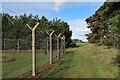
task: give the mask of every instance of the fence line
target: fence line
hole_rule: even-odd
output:
[[[28,53],[32,53],[32,45],[31,47],[32,43],[32,37],[29,37],[29,36],[25,38],[13,39],[3,39],[3,44],[2,42],[3,50],[3,55],[5,59],[4,58],[3,65],[2,64],[3,68],[2,74],[3,72],[3,78],[10,78],[15,77],[20,75],[20,76],[26,72],[31,70],[32,68],[32,59],[31,54]],[[40,67],[46,63],[50,62],[50,64],[53,64],[54,61],[61,58],[63,55],[64,57],[65,51],[65,38],[61,36],[54,36],[52,33],[49,37],[45,32],[41,33],[40,35],[36,35],[36,39],[34,40],[36,41],[35,46],[36,58],[35,60],[37,61],[34,61],[36,66],[34,66],[36,71],[36,68]],[[24,73],[16,74],[18,73],[14,70],[15,68],[19,71],[21,68],[25,68],[27,70],[22,72]],[[14,67],[10,67],[10,65],[14,65]],[[34,77],[35,73],[35,71],[33,75]],[[6,60],[8,59],[10,58],[10,60]],[[26,65],[25,63],[26,61]],[[51,56],[53,57],[50,57]],[[21,60],[22,59],[24,60]],[[27,66],[28,65],[30,66]],[[27,67],[24,67],[25,66]]]

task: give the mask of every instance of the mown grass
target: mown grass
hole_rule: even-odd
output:
[[[116,49],[107,49],[107,47],[103,46],[99,46],[92,44],[84,43],[80,43],[76,45],[78,46],[74,48],[71,48],[67,49],[67,51],[66,55],[62,58],[60,62],[56,63],[55,64],[53,68],[46,73],[43,77],[54,78],[116,78],[114,77],[118,76],[118,68],[116,64],[114,64],[114,61],[117,54],[118,53]],[[2,67],[2,76],[5,78],[17,77],[27,72],[31,71],[31,51],[26,52],[26,51],[19,53],[12,51],[14,52],[9,52],[5,54],[2,55],[4,56],[8,56],[13,57],[17,60],[9,62],[3,62]],[[47,63],[49,63],[49,54],[47,54],[39,53],[39,50],[36,55],[36,67],[40,67]],[[54,58],[55,60],[55,56],[54,54]]]
[[[3,78],[7,78],[20,77],[18,76],[23,77],[21,75],[31,71],[32,69],[32,58],[31,51],[22,51],[19,53],[15,51],[9,51],[7,52],[2,54],[2,56],[6,56],[17,59],[14,61],[6,62],[2,62],[2,76]],[[49,53],[45,55],[44,53],[40,53],[38,50],[36,53],[36,68],[41,67],[46,64],[49,63]],[[54,56],[54,61],[55,59],[55,54]]]
[[[116,58],[117,53],[118,53],[116,49],[107,49],[107,47],[103,46],[99,46],[92,44],[82,43],[77,44],[78,47],[74,48],[71,48],[67,50],[67,53],[61,62],[59,62],[56,66],[55,64],[55,68],[45,75],[44,77],[53,78],[115,78],[118,74],[118,69],[117,65],[113,63],[114,61],[115,56]]]

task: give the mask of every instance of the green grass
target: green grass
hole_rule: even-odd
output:
[[[8,51],[5,53],[3,53],[3,56],[8,56],[12,58],[13,56],[16,60],[15,61],[7,62],[3,62],[2,65],[2,74],[3,78],[9,78],[21,76],[21,75],[30,71],[31,71],[32,67],[31,68],[32,64],[32,58],[31,51],[22,51],[19,53],[18,53],[15,51]],[[46,54],[41,53],[38,51],[37,50],[36,57],[36,68],[41,67],[47,63],[49,63],[49,53],[45,55]],[[55,61],[55,56],[54,59]]]
[[[114,61],[115,56],[116,58],[117,53],[118,53],[116,49],[107,49],[107,47],[103,46],[98,46],[91,44],[84,43],[80,43],[79,45],[78,43],[76,48],[71,48],[67,50],[67,54],[66,55],[62,60],[62,61],[55,65],[56,66],[52,69],[54,70],[49,71],[49,73],[48,73],[43,77],[54,78],[115,78],[118,72],[118,66],[113,63]]]
[[[80,43],[76,45],[78,46],[74,48],[71,48],[67,49],[67,52],[65,56],[59,62],[54,64],[54,67],[46,73],[43,77],[54,78],[115,78],[117,75],[118,69],[117,65],[113,63],[115,58],[117,54],[117,50],[115,49],[107,49],[107,47],[103,46],[97,46],[93,44],[84,43]],[[2,65],[2,76],[5,78],[9,78],[16,77],[20,76],[25,73],[31,71],[32,62],[31,61],[31,51],[23,51],[20,53],[18,53],[14,51],[9,51],[4,54],[3,52],[3,56],[7,56],[12,57],[16,59],[15,61],[7,62],[3,62]],[[43,66],[44,64],[49,63],[49,54],[44,55],[44,54],[38,51],[37,50],[36,59],[36,68],[39,67]],[[55,60],[55,55],[53,56],[54,60]]]

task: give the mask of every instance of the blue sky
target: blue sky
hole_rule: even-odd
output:
[[[51,19],[55,18],[59,18],[67,22],[70,26],[70,31],[71,29],[73,33],[71,38],[74,39],[80,39],[84,41],[87,41],[85,35],[86,33],[90,33],[90,31],[91,30],[87,29],[87,25],[85,21],[85,19],[94,14],[97,9],[101,6],[102,6],[103,2],[3,2],[2,5],[4,7],[11,10],[12,11],[16,12],[14,13],[9,11],[5,9],[2,9],[2,11],[6,13],[10,13],[12,15],[21,14],[28,13],[26,14],[31,14],[31,13],[35,15],[37,14],[39,17],[44,16],[49,19],[51,20]]]

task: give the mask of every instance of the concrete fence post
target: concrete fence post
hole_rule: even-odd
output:
[[[20,52],[20,39],[17,39],[17,50],[19,54]]]
[[[65,45],[65,36],[63,36],[63,50],[64,56],[66,52]]]
[[[53,53],[52,49],[53,47],[52,40],[52,36],[54,32],[53,30],[50,34],[50,64],[54,63],[53,62]]]
[[[36,60],[35,62],[35,30],[39,24],[38,22],[32,29],[28,24],[25,24],[29,27],[28,28],[32,30],[32,76],[35,76],[35,70],[36,72],[35,67],[36,67],[35,64]]]
[[[4,54],[6,51],[6,39],[4,39]]]
[[[49,50],[49,40],[47,36],[47,54]]]
[[[61,58],[60,57],[60,47],[59,49],[60,44],[58,43],[60,43],[59,38],[60,40],[60,35],[61,35],[60,33],[57,37],[57,59]]]
[[[46,30],[46,32],[49,36],[50,44],[50,64],[54,63],[53,62],[53,53],[52,49],[53,45],[52,42],[52,38],[54,31],[54,30],[50,33],[49,34]]]

